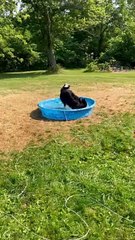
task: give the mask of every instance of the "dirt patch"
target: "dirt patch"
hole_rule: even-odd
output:
[[[76,121],[64,122],[48,121],[41,118],[40,112],[37,108],[37,103],[43,99],[53,97],[47,93],[43,92],[35,91],[34,94],[31,92],[22,92],[15,94],[16,93],[0,96],[0,106],[1,110],[0,121],[0,140],[1,138],[0,147],[0,151],[21,150],[25,148],[30,142],[38,142],[42,139],[47,139],[51,134],[52,136],[63,133],[67,134],[68,130],[76,124],[80,122]],[[89,120],[94,121],[100,122],[102,113],[105,113],[109,115],[112,115],[119,112],[135,112],[135,92],[133,88],[129,87],[118,87],[110,85],[105,85],[94,85],[93,87],[89,87],[80,91],[79,87],[76,88],[75,91],[79,95],[91,97],[96,99],[96,106],[93,115],[83,120],[84,124],[89,123]]]

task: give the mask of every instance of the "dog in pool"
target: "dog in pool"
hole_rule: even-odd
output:
[[[79,97],[73,93],[70,89],[70,85],[68,84],[63,84],[65,85],[61,88],[60,93],[60,98],[63,104],[64,104],[64,108],[67,104],[70,108],[75,109],[85,108],[87,105],[87,103],[85,99],[80,97]]]

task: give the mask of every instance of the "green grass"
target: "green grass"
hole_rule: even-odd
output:
[[[67,240],[71,239],[104,240],[135,240],[135,139],[132,134],[135,129],[135,115],[129,113],[112,117],[104,116],[104,121],[99,124],[92,124],[88,119],[89,125],[84,127],[83,120],[78,121],[71,129],[71,141],[67,141],[63,136],[51,137],[46,143],[44,139],[42,146],[29,146],[23,152],[4,153],[0,153],[0,228],[0,239],[5,240]],[[64,70],[62,73],[54,75],[46,75],[43,71],[0,74],[0,93],[8,94],[10,90],[15,92],[22,91],[44,90],[50,93],[58,92],[61,85],[66,82],[86,89],[93,84],[104,83],[107,85],[112,84],[117,86],[130,85],[134,87],[135,81],[135,72],[119,73],[84,73],[83,70]]]
[[[80,84],[85,86],[89,84],[102,83],[123,84],[135,84],[135,71],[119,73],[84,73],[84,70],[63,70],[63,72],[59,74],[50,75],[46,75],[44,71],[27,72],[13,73],[6,73],[0,74],[0,91],[12,90],[30,90],[41,89],[41,88],[49,90],[53,87],[54,88],[59,89],[62,84],[66,82],[76,85]]]
[[[100,124],[90,124],[87,128],[83,126],[82,122],[71,129],[71,134],[75,141],[69,142],[58,137],[45,143],[40,147],[32,146],[19,153],[5,154],[1,154],[0,168],[1,190],[0,209],[1,234],[0,239],[5,240],[38,240],[47,239],[51,240],[78,239],[82,237],[86,234],[86,237],[81,239],[94,240],[131,240],[135,239],[135,140],[133,137],[133,131],[135,127],[135,115],[126,114],[107,119]]]

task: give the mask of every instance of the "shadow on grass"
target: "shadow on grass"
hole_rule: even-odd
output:
[[[32,78],[37,77],[43,75],[49,75],[45,72],[47,71],[31,71],[29,72],[14,72],[4,73],[0,73],[0,80],[2,80],[9,79],[9,80],[13,78]]]
[[[30,117],[35,120],[42,121],[40,120],[44,121],[49,122],[54,120],[50,120],[48,119],[43,117],[39,108],[38,108],[34,110],[30,113]]]

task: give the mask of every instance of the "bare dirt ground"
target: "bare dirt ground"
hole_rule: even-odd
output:
[[[32,92],[28,92],[10,93],[6,95],[0,95],[0,107],[1,111],[0,118],[0,151],[4,151],[21,150],[25,148],[29,144],[32,142],[37,143],[42,139],[48,139],[48,137],[63,133],[67,134],[68,130],[75,125],[80,123],[78,121],[62,122],[50,121],[42,119],[40,112],[37,108],[37,103],[43,99],[52,97],[53,96],[39,91],[35,91],[34,94]],[[102,117],[102,113],[108,114],[108,116],[116,114],[119,112],[131,112],[135,113],[135,91],[131,86],[121,87],[106,84],[98,85],[93,86],[86,89],[82,89],[76,88],[75,92],[79,95],[87,96],[96,99],[96,106],[92,116],[82,120],[82,124],[86,125],[90,123],[90,119],[93,122],[97,122],[101,121]]]

